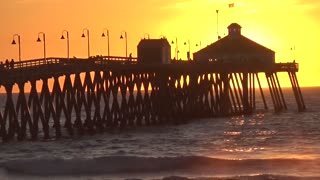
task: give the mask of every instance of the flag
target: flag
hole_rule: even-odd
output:
[[[234,3],[230,3],[232,4],[229,4],[229,8],[233,8],[234,7]]]

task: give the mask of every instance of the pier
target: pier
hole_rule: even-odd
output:
[[[287,109],[285,101],[277,74],[281,72],[288,72],[299,111],[306,110],[296,74],[298,67],[298,63],[277,63],[269,67],[256,65],[248,66],[237,64],[213,62],[203,63],[198,63],[191,61],[177,61],[170,64],[138,64],[135,57],[131,59],[118,57],[94,57],[90,59],[74,59],[52,58],[33,60],[14,63],[12,67],[2,66],[0,72],[0,85],[4,87],[6,92],[6,100],[4,110],[0,113],[1,137],[4,142],[15,139],[22,140],[28,138],[35,139],[42,138],[46,139],[54,137],[59,139],[62,135],[62,128],[66,129],[69,135],[101,132],[111,128],[124,128],[132,126],[144,126],[168,123],[173,124],[183,123],[196,118],[220,117],[252,113],[256,107],[256,99],[255,88],[259,89],[266,109],[268,108],[265,99],[258,74],[264,73],[269,86],[274,111],[279,112]],[[13,86],[17,86],[19,90],[18,97],[13,99]],[[30,92],[25,92],[25,86],[28,82],[31,86]],[[53,86],[50,91],[48,80],[53,81]]]
[[[298,111],[304,111],[306,108],[296,74],[299,69],[298,63],[276,63],[274,52],[256,43],[241,35],[241,26],[233,22],[229,27],[229,35],[195,53],[193,58],[185,61],[171,59],[170,45],[166,39],[142,39],[138,46],[138,57],[96,56],[84,59],[74,58],[58,58],[54,57],[1,64],[0,69],[0,87],[4,87],[6,94],[4,106],[0,111],[0,137],[3,142],[15,140],[60,138],[64,136],[69,136],[100,133],[110,129],[123,129],[133,127],[166,124],[181,124],[194,119],[232,116],[250,114],[256,110],[257,92],[262,99],[264,109],[269,109],[261,84],[259,74],[263,74],[266,78],[274,112],[281,112],[288,109],[277,73],[287,73],[290,80]],[[14,87],[18,92],[17,96],[12,95]],[[26,85],[31,88],[26,91]]]

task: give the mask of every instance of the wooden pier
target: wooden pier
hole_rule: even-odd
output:
[[[5,106],[0,112],[0,135],[3,142],[14,140],[59,138],[66,135],[85,134],[92,134],[104,131],[108,129],[153,125],[166,123],[173,124],[185,123],[189,120],[198,118],[219,117],[252,113],[256,108],[256,88],[260,93],[265,109],[269,109],[257,74],[264,73],[268,84],[274,111],[279,112],[287,109],[286,103],[277,74],[281,72],[288,73],[292,86],[297,105],[299,111],[305,111],[305,106],[296,74],[299,68],[297,63],[276,63],[270,66],[255,64],[248,66],[238,63],[179,61],[174,61],[170,64],[138,64],[136,58],[110,57],[100,57],[85,59],[50,58],[26,61],[9,65],[4,64],[0,68],[0,86],[4,87],[6,93]],[[13,97],[13,87],[19,88],[18,97]],[[26,92],[26,83],[31,86],[30,92]]]

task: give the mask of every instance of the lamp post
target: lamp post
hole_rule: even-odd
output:
[[[125,39],[126,53],[126,57],[128,57],[127,54],[127,32],[126,31],[122,31],[121,34],[120,39],[126,38]],[[123,38],[123,34],[122,36],[123,32],[125,36]]]
[[[159,39],[166,39],[166,36],[162,35],[158,36],[161,38]]]
[[[15,37],[19,38],[18,39],[18,43],[19,55],[19,62],[21,62],[21,46],[20,41],[21,43],[20,39],[20,35],[16,34],[14,34],[13,37],[12,45],[15,45],[16,44]]]
[[[65,33],[66,33],[67,45],[67,57],[69,60],[70,56],[69,41],[69,32],[67,30],[63,30],[62,33],[61,39],[65,39],[64,34]]]
[[[88,42],[88,58],[90,58],[90,42],[89,31],[86,27],[85,29],[84,27],[83,32],[81,37],[83,38],[87,37]],[[86,36],[84,32],[86,31],[87,36]]]
[[[149,33],[145,33],[144,35],[144,39],[151,39],[150,38],[150,34]],[[147,35],[147,38],[146,37]]]
[[[196,46],[197,48],[199,45],[199,49],[201,49],[201,40],[198,45],[197,43]]]
[[[178,59],[178,52],[179,54],[178,45],[178,41],[177,37],[174,37],[175,41],[175,43],[173,39],[171,43],[172,44],[176,43],[174,44],[176,44],[175,53],[175,57],[177,61]]]
[[[190,40],[189,38],[187,42],[184,42],[184,46],[185,44],[186,46],[188,41],[189,51],[187,53],[187,59],[190,60],[191,59],[190,56],[191,51],[190,44]]]
[[[106,36],[104,32],[106,30],[107,34],[107,44],[108,56],[110,56],[110,46],[109,41],[110,43],[109,30],[108,29],[103,29],[102,37],[105,37]]]
[[[44,59],[45,63],[47,63],[46,58],[46,38],[44,37],[46,37],[44,32],[40,32],[39,31],[38,36],[37,42],[41,42],[40,34],[41,35],[42,33],[42,37],[44,45]]]

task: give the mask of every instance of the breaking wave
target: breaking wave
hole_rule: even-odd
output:
[[[104,157],[88,159],[40,159],[18,160],[8,161],[0,164],[0,167],[8,174],[20,174],[42,176],[48,176],[83,175],[116,174],[131,173],[138,174],[151,173],[169,173],[173,172],[177,173],[194,175],[195,176],[200,174],[211,176],[238,175],[245,176],[253,174],[257,174],[261,177],[261,174],[268,174],[271,172],[275,175],[305,177],[320,176],[318,172],[320,168],[320,160],[282,159],[259,159],[237,160],[218,159],[206,157],[198,156],[168,157],[146,157],[124,156],[110,156],[108,157]]]

